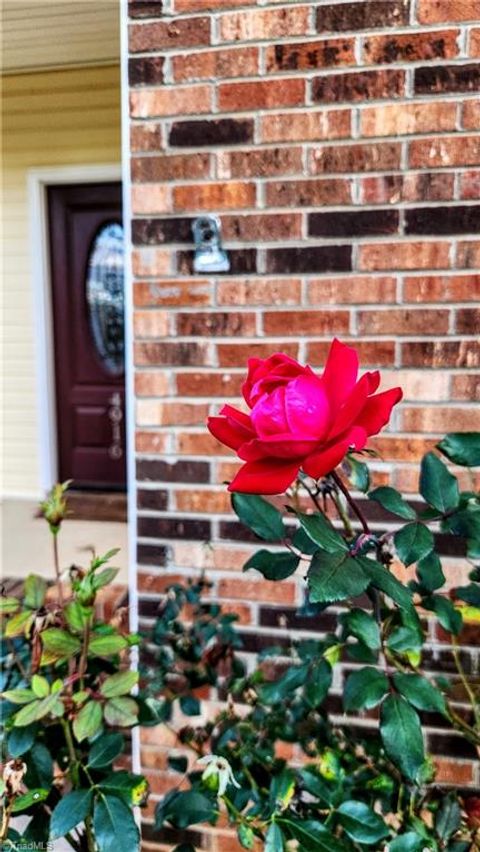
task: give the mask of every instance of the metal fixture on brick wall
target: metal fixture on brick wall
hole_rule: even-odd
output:
[[[230,263],[226,251],[223,249],[221,241],[221,224],[219,219],[214,216],[203,216],[195,219],[192,228],[195,244],[194,271],[199,273],[216,272],[228,272],[230,269]]]

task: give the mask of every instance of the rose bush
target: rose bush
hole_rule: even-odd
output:
[[[363,450],[369,436],[377,434],[389,420],[393,406],[400,401],[403,392],[398,387],[376,394],[380,381],[379,371],[367,372],[358,380],[358,355],[353,348],[333,340],[322,376],[316,375],[312,369],[279,352],[266,359],[249,359],[247,378],[243,386],[243,396],[251,411],[249,415],[229,405],[224,405],[219,416],[209,417],[208,428],[217,439],[234,450],[245,463],[229,486],[230,491],[260,494],[276,494],[284,492],[296,478],[300,470],[315,479],[325,476],[339,464],[349,450]]]

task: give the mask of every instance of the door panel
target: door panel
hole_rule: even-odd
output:
[[[73,488],[125,488],[126,474],[125,451],[125,399],[123,357],[123,263],[121,231],[121,185],[109,183],[50,187],[48,193],[49,227],[53,311],[59,476],[61,480],[73,479]]]

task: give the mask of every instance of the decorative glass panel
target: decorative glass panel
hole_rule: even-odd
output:
[[[108,223],[100,228],[93,242],[88,264],[86,287],[86,296],[89,307],[89,320],[96,351],[105,370],[112,375],[121,375],[124,370],[124,258],[123,227],[117,223]]]

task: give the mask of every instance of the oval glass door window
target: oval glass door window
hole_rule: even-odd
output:
[[[118,376],[124,372],[124,255],[123,228],[118,222],[102,225],[93,242],[88,264],[86,286],[86,297],[89,308],[89,321],[96,352],[104,368],[109,374]]]

